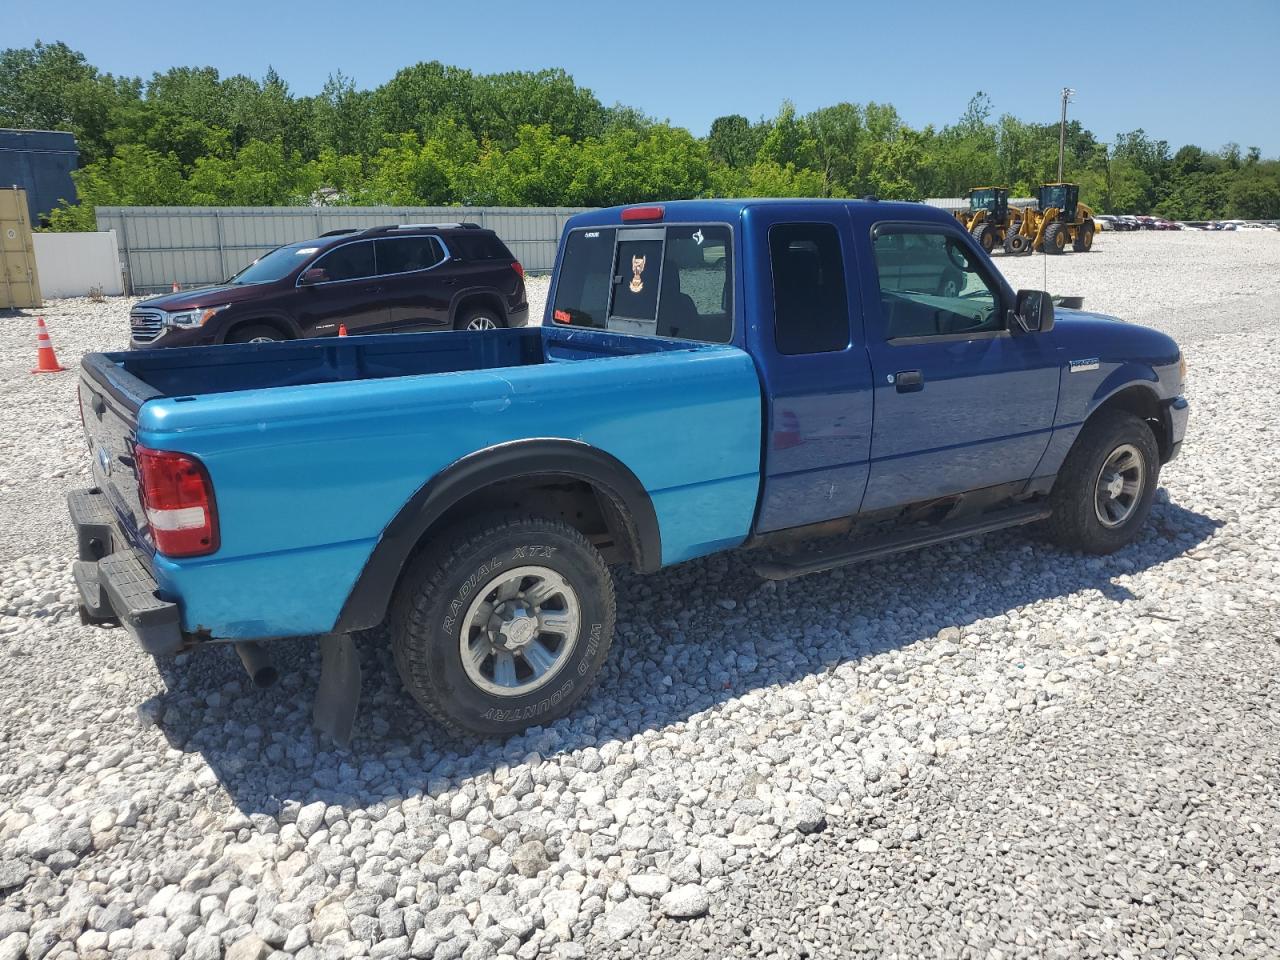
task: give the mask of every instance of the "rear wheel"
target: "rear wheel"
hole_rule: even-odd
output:
[[[226,343],[257,343],[278,342],[290,339],[274,327],[264,324],[249,324],[234,329],[228,336]]]
[[[435,719],[455,734],[511,735],[535,724],[546,724],[566,714],[591,685],[607,653],[613,635],[615,610],[613,583],[602,557],[580,532],[562,522],[540,517],[490,517],[454,528],[435,539],[407,570],[394,602],[391,626],[393,653],[404,684],[416,701]]]
[[[1077,229],[1075,238],[1073,242],[1073,250],[1077,252],[1087,252],[1091,249],[1094,237],[1094,228],[1091,222],[1086,222]]]
[[[973,235],[975,239],[986,253],[991,253],[995,244],[995,231],[991,224],[982,223],[973,229]]]
[[[489,307],[471,307],[461,311],[453,327],[457,330],[490,330],[506,326],[501,314]]]
[[[1049,499],[1053,514],[1047,522],[1048,535],[1061,546],[1099,555],[1114,552],[1132,541],[1148,515],[1158,481],[1160,462],[1155,438],[1148,424],[1134,415],[1123,411],[1103,411],[1090,419],[1065,461]]]
[[[1044,252],[1048,254],[1062,254],[1066,249],[1068,229],[1064,223],[1056,222],[1049,225],[1045,230],[1042,242]]]

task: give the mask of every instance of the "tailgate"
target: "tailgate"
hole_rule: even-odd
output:
[[[141,405],[136,398],[112,389],[97,378],[96,368],[87,363],[82,366],[78,389],[83,422],[89,449],[94,486],[102,490],[130,543],[150,553],[154,552],[148,533],[142,508],[134,458],[134,449],[137,411]]]

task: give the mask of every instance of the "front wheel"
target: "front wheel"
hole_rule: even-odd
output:
[[[261,343],[278,342],[288,339],[275,328],[265,324],[250,324],[235,328],[227,337],[227,343]]]
[[[1148,424],[1130,412],[1102,411],[1087,423],[1061,469],[1049,500],[1052,514],[1047,523],[1048,536],[1061,546],[1096,554],[1112,553],[1131,542],[1148,516],[1158,481],[1160,462],[1155,438]]]
[[[607,654],[614,630],[615,608],[613,581],[601,556],[580,532],[562,522],[538,517],[490,517],[454,528],[433,541],[406,571],[394,603],[391,627],[393,652],[401,678],[416,702],[451,732],[506,736],[563,717],[592,684]]]

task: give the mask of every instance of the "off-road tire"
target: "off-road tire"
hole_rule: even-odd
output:
[[[1086,222],[1077,228],[1075,238],[1073,241],[1073,250],[1077,252],[1087,252],[1091,250],[1092,245],[1094,238],[1094,226],[1090,223]]]
[[[614,631],[615,599],[612,577],[602,557],[581,533],[561,521],[531,516],[491,515],[460,524],[436,536],[405,572],[392,603],[390,626],[393,654],[402,682],[421,707],[453,735],[511,736],[534,724],[544,725],[564,716],[592,685],[608,651]],[[477,592],[503,571],[530,565],[549,567],[571,586],[582,609],[575,645],[544,686],[518,697],[488,693],[470,679],[462,662],[459,639],[466,613]]]
[[[292,339],[283,334],[275,327],[265,324],[246,324],[235,328],[229,333],[226,339],[226,343],[248,343],[258,341],[280,342]]]
[[[454,324],[454,330],[463,330],[472,329],[472,324],[486,321],[492,326],[483,326],[478,329],[491,329],[504,328],[506,324],[500,312],[488,307],[469,307],[459,312]]]
[[[1049,500],[1053,515],[1045,521],[1044,530],[1049,539],[1062,547],[1093,554],[1108,554],[1120,549],[1132,541],[1147,518],[1158,485],[1160,461],[1156,440],[1148,424],[1133,414],[1117,410],[1100,411],[1086,423],[1060,470]],[[1138,449],[1144,465],[1144,486],[1131,513],[1118,527],[1107,527],[1099,521],[1094,505],[1101,472],[1111,454],[1126,443]]]
[[[974,238],[986,253],[990,254],[995,246],[995,231],[992,225],[984,222],[974,228],[972,234]]]
[[[1068,228],[1066,224],[1056,222],[1049,225],[1045,230],[1042,240],[1043,251],[1047,254],[1055,255],[1063,253],[1066,249]]]
[[[1017,256],[1030,253],[1031,243],[1030,239],[1021,234],[1011,233],[1006,237],[1005,246],[1006,253]]]

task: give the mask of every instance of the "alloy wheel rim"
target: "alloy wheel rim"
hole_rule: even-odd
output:
[[[1100,523],[1106,528],[1114,528],[1123,524],[1133,515],[1142,496],[1145,478],[1146,468],[1140,451],[1131,444],[1121,444],[1109,455],[1099,472],[1095,486],[1095,514]]]
[[[273,338],[260,336],[252,338],[247,342],[251,343],[271,343],[278,342]]]
[[[575,591],[562,575],[547,567],[530,565],[499,573],[478,590],[463,620],[459,638],[460,656],[467,676],[480,690],[502,697],[520,697],[542,688],[560,672],[577,645],[582,607]]]
[[[489,330],[496,329],[496,323],[491,317],[477,317],[468,322],[466,326],[467,330]]]

